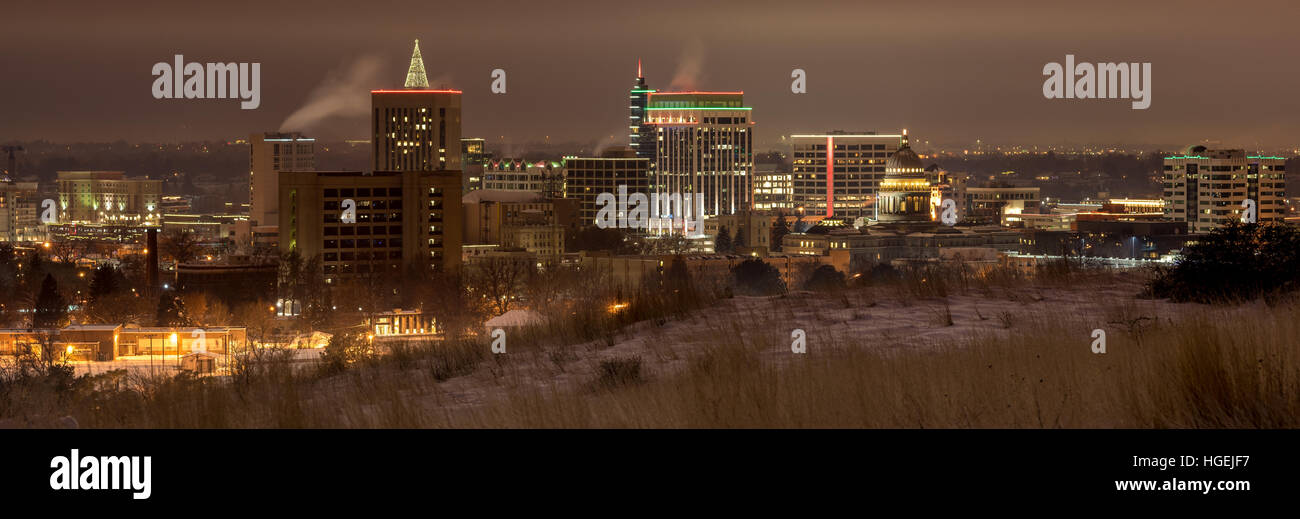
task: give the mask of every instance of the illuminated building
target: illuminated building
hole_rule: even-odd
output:
[[[461,91],[429,88],[417,39],[403,89],[371,90],[374,172],[280,172],[279,248],[282,252],[297,251],[304,259],[320,256],[326,281],[381,273],[392,274],[413,266],[452,270],[461,264],[461,200],[464,179],[461,169]],[[354,220],[345,222],[345,210]]]
[[[996,187],[962,187],[958,193],[961,222],[975,224],[997,224],[1003,226],[1021,226],[1023,213],[1037,213],[1041,204],[1039,187],[994,186]]]
[[[649,94],[656,92],[649,88],[642,73],[640,60],[638,60],[637,75],[636,82],[629,92],[630,105],[629,128],[629,145],[634,150],[637,157],[648,159],[651,164],[655,163],[657,149],[656,144],[656,135],[653,129],[645,125],[646,112]]]
[[[1287,213],[1285,186],[1285,157],[1250,155],[1243,150],[1210,150],[1203,146],[1191,146],[1180,155],[1165,157],[1163,163],[1163,212],[1166,217],[1178,221],[1188,222],[1191,232],[1202,233],[1242,218],[1243,202],[1249,199],[1255,201],[1256,221],[1260,223],[1273,222],[1282,223]]]
[[[59,350],[67,352],[70,360],[89,361],[110,361],[123,356],[142,355],[181,355],[191,353],[200,349],[215,353],[231,353],[239,350],[247,345],[246,328],[229,326],[206,326],[201,329],[193,327],[139,327],[133,324],[72,324],[59,329],[0,329],[0,354],[12,355],[38,351],[48,336],[53,336],[53,346]]]
[[[45,233],[41,228],[38,213],[40,209],[40,201],[37,182],[13,182],[0,180],[0,242],[16,242],[37,241],[45,239]]]
[[[463,194],[474,190],[483,189],[482,180],[486,162],[492,158],[492,153],[488,152],[486,146],[486,140],[482,138],[461,138],[461,144],[463,175]]]
[[[885,163],[888,157],[903,146],[905,134],[877,134],[873,132],[855,132],[834,131],[826,134],[791,135],[793,172],[791,203],[796,208],[802,208],[806,215],[843,218],[851,221],[859,217],[875,218],[874,203],[878,188],[885,175]]]
[[[376,338],[431,335],[436,333],[435,323],[433,318],[424,314],[421,310],[411,310],[393,309],[395,310],[376,313],[371,319],[371,334]]]
[[[462,197],[464,238],[466,244],[495,244],[505,248],[516,248],[523,249],[536,256],[553,258],[563,255],[566,236],[579,231],[578,202],[573,199],[543,197],[537,194],[523,191],[502,191],[486,189],[472,192]]]
[[[620,185],[627,186],[627,193],[641,193],[650,194],[655,187],[648,159],[636,157],[635,152],[629,148],[613,148],[604,152],[601,157],[564,157],[563,168],[565,172],[565,198],[576,199],[579,206],[580,226],[594,225],[599,208],[596,204],[597,197],[602,193],[610,193],[617,194]]]
[[[779,210],[787,214],[792,213],[793,207],[792,199],[793,185],[793,174],[782,166],[777,164],[761,164],[756,167],[754,178],[754,209],[761,211],[774,211]]]
[[[894,224],[928,223],[933,221],[932,190],[923,165],[916,153],[905,143],[885,160],[885,176],[878,184],[875,208],[875,218],[879,223]]]
[[[563,163],[559,161],[538,161],[534,162],[512,159],[502,159],[500,160],[490,160],[484,165],[482,177],[482,189],[529,192],[552,198],[560,198],[564,191],[565,176]]]
[[[372,90],[372,122],[373,170],[378,171],[429,171],[448,170],[461,171],[461,90],[431,89],[426,78],[417,40],[404,89]]]
[[[704,215],[729,214],[752,207],[752,187],[754,160],[752,148],[753,131],[752,108],[744,106],[743,92],[658,92],[647,92],[646,116],[643,125],[653,127],[656,135],[655,182],[664,193],[701,194],[704,200]]]
[[[157,225],[161,215],[160,204],[161,200],[162,180],[153,180],[146,178],[126,178],[122,171],[58,171],[57,178],[59,205],[58,222],[63,223],[70,222],[123,225]]]
[[[296,133],[259,133],[250,135],[250,170],[249,189],[250,211],[249,217],[252,226],[276,226],[279,220],[278,209],[279,192],[278,187],[278,174],[282,171],[311,171],[315,169],[315,140]]]
[[[356,172],[282,172],[280,176],[280,246],[282,253],[296,250],[305,258],[321,255],[325,277],[330,280],[374,273],[397,273],[409,265],[427,264],[439,268],[454,268],[461,260],[461,177],[458,171],[378,171],[371,174]],[[355,203],[355,223],[344,223],[341,218],[345,199]]]

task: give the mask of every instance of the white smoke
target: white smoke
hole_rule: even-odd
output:
[[[695,90],[701,82],[701,75],[704,69],[704,46],[700,40],[696,39],[688,42],[683,51],[682,57],[679,61],[678,67],[669,85],[671,90]]]
[[[370,109],[370,99],[369,92],[375,85],[386,84],[382,80],[383,60],[376,56],[362,56],[346,68],[334,70],[311,92],[305,105],[288,116],[280,127],[280,131],[311,131],[324,120],[337,117],[359,117],[367,115]]]

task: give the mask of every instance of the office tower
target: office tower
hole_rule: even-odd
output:
[[[793,207],[791,201],[793,181],[792,174],[783,164],[758,164],[755,169],[754,184],[754,209],[760,211],[780,211],[786,214],[791,214]]]
[[[310,171],[315,169],[314,154],[316,140],[303,137],[302,133],[255,133],[250,136],[250,172],[249,191],[250,211],[249,218],[252,226],[273,226],[278,224],[278,202],[279,198],[278,175],[280,171]]]
[[[649,94],[656,92],[647,86],[641,67],[641,60],[638,61],[636,82],[630,91],[629,96],[630,101],[629,144],[635,152],[637,157],[648,159],[653,166],[656,155],[656,136],[653,129],[644,125]]]
[[[280,245],[282,252],[297,250],[304,259],[320,254],[326,278],[332,280],[376,273],[397,273],[411,265],[427,265],[447,269],[458,267],[461,257],[461,180],[458,172],[447,171],[353,172],[282,172],[280,176]],[[352,200],[355,220],[350,224],[342,219],[347,200]]]
[[[450,170],[461,171],[461,90],[429,89],[417,39],[404,89],[372,90],[372,134],[373,170],[378,171],[427,171]]]
[[[889,135],[866,132],[850,133],[839,130],[823,134],[792,135],[792,157],[793,171],[791,204],[810,216],[837,217],[852,220],[861,217],[875,218],[874,202],[880,182],[885,177],[885,163],[889,156],[902,147],[906,134]]]
[[[1172,220],[1188,222],[1189,232],[1202,233],[1242,218],[1243,202],[1249,199],[1255,202],[1256,221],[1260,223],[1282,223],[1286,215],[1285,172],[1285,157],[1250,155],[1239,149],[1210,150],[1203,146],[1189,146],[1182,154],[1165,157],[1163,161],[1163,214]]]
[[[487,151],[485,138],[462,138],[461,143],[463,176],[463,192],[467,193],[474,190],[483,189],[483,174],[486,161],[492,158],[492,154]]]
[[[281,172],[280,177],[280,249],[285,252],[296,250],[304,259],[320,255],[325,276],[329,280],[377,274],[392,274],[413,266],[452,270],[461,262],[461,204],[462,188],[460,124],[460,90],[429,90],[417,40],[403,90],[372,90],[374,172]]]
[[[610,193],[618,196],[620,186],[625,186],[628,193],[642,193],[648,195],[655,190],[649,159],[637,157],[635,151],[629,147],[606,150],[601,157],[565,157],[563,163],[565,174],[565,198],[577,199],[579,206],[580,225],[587,226],[594,225],[596,216],[600,208],[595,203],[598,196],[602,193]],[[627,216],[620,212],[619,218]]]
[[[729,214],[749,208],[752,202],[752,182],[753,164],[751,108],[743,106],[743,92],[648,92],[645,125],[655,128],[657,147],[654,170],[659,189],[671,193],[689,193],[703,195],[705,215]]]
[[[58,171],[57,178],[59,205],[59,223],[98,223],[122,225],[158,225],[161,214],[160,208],[162,181],[145,178],[126,178],[122,171]]]

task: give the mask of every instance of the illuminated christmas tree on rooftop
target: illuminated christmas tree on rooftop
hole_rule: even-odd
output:
[[[404,86],[407,88],[429,88],[429,84],[427,78],[419,46],[418,38],[415,43],[410,65]]]

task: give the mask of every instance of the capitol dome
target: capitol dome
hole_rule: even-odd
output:
[[[919,174],[924,173],[925,166],[917,154],[912,150],[908,144],[905,144],[887,158],[885,165],[885,171],[887,175],[894,174]]]

